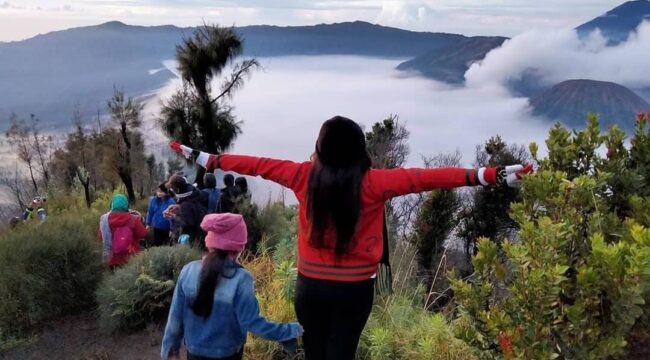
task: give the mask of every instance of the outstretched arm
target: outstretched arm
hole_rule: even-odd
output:
[[[505,167],[487,167],[476,169],[450,168],[442,168],[422,169],[418,168],[408,169],[403,168],[393,169],[374,169],[370,171],[369,178],[371,189],[379,200],[384,201],[397,196],[439,189],[448,189],[466,186],[490,185],[501,184],[513,187],[519,186],[523,175],[532,172],[532,166],[513,165]]]
[[[237,291],[235,301],[235,310],[237,318],[243,329],[263,338],[274,341],[284,342],[299,337],[302,333],[302,327],[297,323],[278,323],[270,321],[261,315],[258,301],[255,295],[254,283],[252,277],[248,274],[246,274],[239,285]]]
[[[272,181],[296,191],[298,186],[308,173],[309,163],[297,163],[292,161],[258,157],[237,155],[215,155],[192,149],[184,145],[174,142],[169,145],[174,151],[188,158],[194,158],[197,164],[201,165],[209,171],[216,169],[220,169],[226,171],[233,171],[243,175],[256,176],[260,176],[265,179]]]

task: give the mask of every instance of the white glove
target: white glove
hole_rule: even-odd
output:
[[[514,188],[519,188],[521,185],[523,176],[533,172],[533,167],[531,164],[524,166],[519,164],[517,165],[513,165],[502,167],[497,167],[497,182]]]

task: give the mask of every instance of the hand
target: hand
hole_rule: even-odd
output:
[[[297,339],[294,338],[289,340],[283,341],[280,343],[283,349],[287,354],[292,356],[296,354],[297,350]]]
[[[175,141],[171,141],[169,145],[172,150],[178,154],[182,155],[186,158],[189,159],[192,155],[194,151],[192,148],[186,146],[179,143]]]
[[[521,186],[523,176],[533,172],[533,166],[529,164],[525,166],[523,165],[513,165],[502,167],[497,168],[497,183],[503,184],[513,188],[517,188]]]

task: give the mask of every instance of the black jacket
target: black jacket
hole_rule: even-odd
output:
[[[175,217],[175,221],[181,229],[181,234],[186,234],[190,236],[190,240],[193,244],[196,240],[203,237],[203,232],[200,225],[207,211],[207,209],[202,204],[200,191],[191,185],[188,184],[186,188],[179,194],[177,194],[177,202],[180,208],[180,213]]]

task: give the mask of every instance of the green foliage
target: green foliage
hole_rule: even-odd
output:
[[[482,358],[527,358],[600,359],[621,357],[625,354],[628,337],[632,328],[648,309],[646,302],[650,288],[650,230],[632,219],[646,216],[634,214],[635,209],[647,209],[647,190],[628,181],[646,183],[648,159],[641,156],[636,161],[631,154],[643,152],[650,144],[647,139],[648,129],[637,125],[636,140],[629,151],[623,145],[623,137],[616,127],[602,135],[596,118],[592,116],[585,130],[572,134],[558,125],[551,130],[547,142],[549,153],[547,158],[539,160],[540,170],[537,174],[526,177],[521,202],[512,206],[512,216],[520,226],[520,244],[504,241],[502,254],[497,246],[486,238],[479,242],[479,251],[473,260],[475,273],[471,280],[452,280],[460,315],[457,336],[483,351]],[[608,148],[608,157],[602,158],[596,150],[604,143]],[[536,158],[536,145],[531,145],[531,151]]]
[[[103,280],[96,294],[100,315],[100,323],[103,329],[110,333],[118,331],[127,332],[143,328],[149,323],[159,323],[166,320],[176,281],[183,266],[189,262],[197,259],[201,256],[196,249],[183,246],[175,247],[157,247],[146,250],[132,258],[127,265],[114,271]]]
[[[421,207],[416,226],[414,238],[418,254],[418,261],[420,268],[426,272],[430,272],[433,261],[439,257],[444,250],[444,243],[452,229],[456,226],[455,214],[460,205],[457,193],[451,190],[438,190],[431,192]]]
[[[474,253],[477,240],[483,236],[499,242],[508,234],[509,230],[516,228],[516,224],[508,214],[511,203],[520,199],[520,190],[503,186],[492,186],[490,187],[480,187],[473,191],[473,200],[470,206],[464,209],[459,220],[460,225],[459,234],[466,242],[466,253],[469,257]],[[529,162],[529,157],[525,148],[519,146],[506,144],[501,137],[497,136],[488,140],[482,148],[477,148],[476,165],[480,167],[487,166],[502,166],[516,164],[525,164]]]
[[[275,249],[282,242],[287,242],[296,238],[297,232],[297,208],[294,206],[287,206],[280,202],[271,203],[269,201],[260,211],[257,219],[262,242],[259,247],[260,251]]]
[[[71,214],[50,217],[46,223],[40,225],[35,222],[23,224],[13,231],[3,233],[0,237],[0,347],[4,347],[13,341],[28,336],[31,331],[44,322],[71,313],[92,309],[94,305],[94,293],[101,276],[101,259],[100,244],[95,237],[97,218],[91,214]]]
[[[451,327],[442,315],[430,313],[406,297],[400,296],[389,296],[378,301],[363,332],[359,347],[357,359],[405,359],[428,360],[433,358],[438,359],[477,359],[472,353],[473,350],[462,341],[455,338]]]
[[[397,115],[392,115],[380,122],[373,124],[372,131],[366,133],[366,139],[368,152],[372,160],[373,167],[378,168],[395,168],[403,165],[409,153],[408,139],[409,133],[404,126],[400,123]]]

